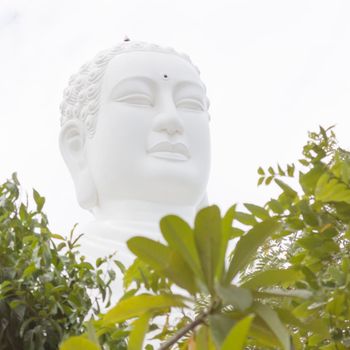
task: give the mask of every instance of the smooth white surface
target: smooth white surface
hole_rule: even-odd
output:
[[[201,70],[211,102],[212,170],[208,189],[209,199],[225,208],[234,202],[260,202],[271,197],[273,189],[256,188],[258,166],[289,162],[297,159],[307,136],[307,130],[315,129],[320,125],[338,124],[336,129],[343,146],[349,148],[350,84],[350,2],[346,0],[298,0],[292,1],[270,0],[220,0],[213,2],[177,0],[121,1],[22,0],[2,0],[0,6],[1,83],[0,178],[5,179],[15,170],[28,191],[35,186],[47,199],[46,209],[54,232],[68,233],[75,222],[85,222],[92,217],[77,205],[71,178],[61,158],[57,144],[57,133],[59,122],[58,106],[69,75],[76,70],[85,59],[123,39],[126,33],[133,39],[149,41],[171,46],[188,53]]]
[[[131,235],[140,234],[156,239],[160,238],[158,224],[163,215],[177,214],[192,223],[197,210],[205,198],[210,166],[210,151],[208,101],[205,88],[195,67],[186,59],[165,49],[156,50],[147,43],[130,41],[117,46],[117,50],[107,51],[97,56],[96,62],[108,62],[101,74],[93,61],[84,65],[82,70],[71,78],[69,87],[64,96],[62,111],[63,115],[59,140],[61,152],[73,178],[79,204],[93,213],[95,220],[91,224],[85,223],[77,231],[87,233],[86,241],[96,242],[96,247],[105,246],[96,257],[111,254],[118,244],[122,246]],[[94,114],[81,113],[93,105]],[[97,75],[101,76],[100,80],[95,79]],[[107,53],[116,51],[116,55]]]

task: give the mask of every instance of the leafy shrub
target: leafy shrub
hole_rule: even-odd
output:
[[[163,341],[158,350],[174,349],[187,350],[236,350],[249,349],[344,350],[350,348],[350,173],[350,154],[338,147],[333,130],[320,128],[320,133],[311,133],[298,166],[259,168],[259,184],[276,184],[281,190],[280,195],[262,206],[246,203],[244,211],[239,211],[236,206],[231,207],[225,215],[221,215],[218,207],[212,206],[199,211],[193,228],[177,216],[168,216],[162,219],[160,225],[165,243],[159,243],[143,237],[134,237],[128,241],[129,248],[139,259],[126,273],[126,293],[117,304],[97,321],[91,324],[90,330],[83,335],[69,339],[62,344],[61,350],[72,350],[84,344],[92,350],[110,349],[100,336],[108,328],[123,324],[128,341],[128,349],[141,350],[146,339],[146,349],[154,349],[154,341],[149,342],[150,337]],[[228,242],[236,239],[235,249],[230,253]],[[138,283],[136,288],[129,282],[133,279]]]
[[[302,272],[303,278],[294,283],[294,287],[303,288],[312,293],[312,298],[305,300],[297,300],[280,305],[299,321],[293,323],[295,349],[342,350],[350,348],[350,211],[350,153],[339,147],[332,127],[326,130],[321,127],[318,133],[309,133],[309,139],[303,150],[303,156],[298,162],[303,166],[298,173],[293,172],[297,165],[289,165],[287,170],[269,168],[266,172],[261,168],[259,183],[275,181],[282,191],[279,197],[268,202],[264,208],[282,223],[284,230],[261,248],[259,256],[254,260],[255,274],[260,273],[266,269],[286,267],[297,269]],[[282,181],[294,182],[293,188]]]
[[[110,279],[106,282],[101,278],[102,268],[97,269],[80,257],[77,250],[79,237],[74,239],[72,230],[70,238],[64,238],[59,235],[51,233],[48,227],[48,221],[42,210],[45,200],[34,189],[33,194],[36,209],[31,210],[27,204],[20,200],[20,186],[17,178],[14,174],[11,179],[0,186],[0,350],[56,350],[62,339],[72,334],[81,334],[84,330],[84,318],[93,309],[96,314],[99,310],[99,305],[91,300],[88,292],[94,289],[107,294],[105,301],[108,305]]]
[[[55,349],[62,338],[61,350],[139,350],[168,349],[193,350],[265,350],[269,349],[300,350],[347,350],[350,346],[350,154],[338,146],[332,129],[320,129],[319,133],[311,133],[298,164],[258,169],[259,185],[276,184],[280,189],[280,194],[263,205],[245,203],[243,210],[234,205],[223,216],[217,206],[206,207],[198,213],[193,228],[177,216],[165,216],[160,223],[164,244],[142,237],[134,237],[128,241],[128,246],[137,258],[124,274],[125,293],[113,308],[84,324],[84,319],[92,305],[85,288],[98,288],[102,294],[109,288],[109,282],[105,283],[100,279],[101,272],[77,256],[77,239],[65,239],[48,231],[46,217],[41,211],[45,200],[34,190],[36,210],[30,211],[27,205],[19,201],[18,184],[16,177],[2,185],[0,195],[1,272],[0,287],[0,349]]]

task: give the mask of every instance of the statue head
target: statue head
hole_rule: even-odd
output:
[[[175,50],[141,42],[127,41],[111,49],[98,54],[93,60],[81,67],[78,73],[72,76],[64,93],[61,111],[60,149],[74,181],[78,201],[83,208],[92,210],[105,207],[116,201],[135,200],[170,205],[198,207],[205,196],[209,172],[210,158],[208,101],[205,87],[200,78],[199,72],[186,55],[179,54]]]

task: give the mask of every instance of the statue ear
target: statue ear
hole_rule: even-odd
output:
[[[61,128],[59,139],[59,144],[62,155],[73,179],[79,204],[85,209],[91,209],[97,205],[97,191],[92,177],[89,168],[86,156],[86,129],[84,123],[76,119],[67,121]]]

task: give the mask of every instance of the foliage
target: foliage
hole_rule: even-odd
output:
[[[258,185],[277,185],[281,193],[263,205],[246,203],[242,210],[235,205],[222,215],[217,205],[204,208],[197,214],[193,228],[178,216],[166,216],[159,222],[164,241],[160,242],[143,237],[133,237],[127,243],[137,260],[124,272],[124,296],[107,312],[83,324],[83,317],[76,317],[79,312],[87,314],[88,300],[81,290],[81,308],[68,302],[69,294],[59,296],[56,301],[46,300],[47,290],[36,296],[38,280],[45,286],[45,273],[56,274],[56,260],[70,266],[71,262],[57,257],[52,234],[48,233],[46,219],[41,212],[42,198],[34,193],[38,209],[30,215],[31,225],[20,206],[7,207],[1,223],[12,217],[17,218],[12,225],[27,227],[13,230],[12,226],[0,227],[4,239],[1,244],[7,253],[0,256],[11,260],[1,270],[4,275],[9,267],[18,274],[14,277],[8,276],[1,286],[1,296],[13,314],[7,319],[12,322],[20,304],[12,303],[16,299],[25,299],[25,305],[32,305],[28,295],[34,295],[39,301],[37,310],[51,310],[57,302],[71,306],[64,309],[66,318],[58,325],[73,336],[62,342],[60,350],[73,350],[80,348],[96,350],[152,349],[205,350],[265,350],[269,349],[322,350],[341,350],[350,348],[350,249],[350,154],[337,146],[333,130],[320,128],[319,133],[310,133],[299,163],[258,169]],[[69,277],[75,279],[74,283],[84,287],[96,273],[82,260],[78,270],[86,272]],[[14,233],[28,232],[37,239],[27,242],[22,236],[13,243],[7,241]],[[37,241],[50,248],[52,270],[47,267],[45,248],[29,248]],[[50,322],[43,323],[40,312],[38,322],[30,321],[31,330],[38,326],[49,327]],[[7,292],[8,282],[23,284],[10,288],[21,293]],[[63,272],[70,267],[58,268],[58,279],[67,275]],[[15,268],[20,261],[27,264],[24,269]],[[69,253],[71,243],[63,241]],[[32,262],[39,272],[31,272]],[[47,319],[56,319],[53,313]],[[5,339],[6,329],[0,335]],[[59,280],[64,287],[68,285]]]
[[[97,333],[103,331],[104,327],[124,322],[129,338],[129,349],[142,349],[145,336],[150,333],[153,338],[163,341],[159,349],[207,350],[224,349],[286,349],[309,350],[313,349],[338,350],[349,348],[350,328],[349,298],[350,264],[349,250],[350,228],[350,158],[348,153],[337,146],[333,130],[320,128],[320,133],[310,133],[308,142],[303,151],[303,158],[298,161],[303,168],[297,173],[295,164],[290,164],[283,170],[281,166],[258,169],[259,185],[275,183],[281,190],[280,195],[261,206],[245,203],[245,211],[239,211],[235,205],[222,217],[217,206],[207,207],[198,213],[193,228],[177,216],[168,216],[162,219],[160,225],[164,240],[163,244],[143,237],[134,237],[128,241],[129,248],[138,258],[134,264],[126,273],[126,293],[117,305],[104,315],[94,325]],[[98,337],[92,338],[90,333],[85,335],[97,349],[107,348]],[[154,327],[159,317],[164,327]],[[145,348],[153,349],[155,343],[153,339]],[[137,282],[136,288],[129,288],[133,279]],[[231,240],[236,241],[234,249],[230,252]]]
[[[308,142],[303,149],[303,158],[298,161],[303,167],[297,175],[294,171],[296,166],[290,164],[286,170],[269,168],[267,172],[259,168],[259,183],[274,181],[282,190],[279,197],[268,202],[263,208],[270,216],[276,218],[283,226],[283,230],[260,249],[259,254],[253,263],[255,271],[253,275],[257,276],[272,268],[277,269],[288,267],[302,272],[303,278],[295,282],[292,287],[304,289],[312,293],[312,297],[306,301],[294,300],[290,303],[279,303],[282,307],[298,319],[293,335],[296,349],[348,349],[350,345],[350,291],[349,287],[350,269],[350,153],[337,146],[333,130],[320,128],[320,133],[310,133]],[[295,189],[283,182],[281,178],[288,178],[292,181],[298,180],[299,190]]]
[[[248,335],[258,344],[286,349],[291,349],[290,335],[273,304],[268,302],[275,297],[274,293],[259,293],[260,287],[273,286],[280,282],[294,282],[301,274],[289,269],[278,271],[271,271],[270,279],[257,280],[253,278],[242,284],[233,280],[246,269],[250,261],[264,241],[281,231],[282,227],[276,220],[269,218],[256,224],[253,228],[241,236],[233,252],[232,258],[229,264],[225,263],[228,252],[228,242],[237,232],[231,228],[236,211],[235,205],[222,218],[218,206],[212,206],[199,211],[193,228],[177,216],[167,216],[162,219],[160,225],[163,236],[166,243],[160,243],[144,237],[133,237],[127,243],[133,253],[159,274],[159,279],[166,278],[178,287],[172,290],[168,285],[153,292],[137,288],[130,294],[124,297],[94,324],[95,330],[80,337],[82,341],[90,340],[91,346],[103,346],[97,335],[105,333],[106,328],[128,321],[127,331],[129,335],[129,349],[141,349],[146,335],[150,329],[154,339],[165,340],[159,349],[167,349],[177,344],[180,349],[243,349]],[[291,293],[287,290],[278,290],[290,299],[308,298],[296,289]],[[151,327],[148,325],[159,323],[159,319],[165,321],[165,327]],[[75,347],[69,347],[69,340],[62,345],[62,349],[71,350]],[[155,340],[147,345],[145,349],[154,349]],[[169,316],[171,308],[175,309],[173,316]],[[198,309],[193,313],[194,308]]]
[[[84,317],[94,309],[95,313],[100,312],[98,303],[94,305],[89,296],[89,292],[95,289],[106,294],[105,303],[108,303],[109,295],[108,290],[111,280],[104,281],[101,277],[102,267],[107,259],[100,260],[101,267],[97,269],[80,257],[77,250],[79,237],[75,238],[72,231],[70,237],[66,238],[50,232],[46,216],[42,211],[45,200],[34,189],[33,196],[35,203],[35,209],[31,210],[26,202],[21,201],[19,182],[15,174],[0,187],[0,343],[0,350],[52,350],[57,349],[60,342],[67,336],[84,332]]]

